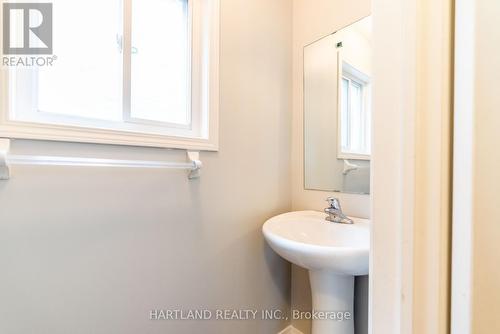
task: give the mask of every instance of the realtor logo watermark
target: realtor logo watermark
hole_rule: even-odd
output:
[[[2,65],[7,66],[52,66],[56,56],[53,55],[53,3],[33,3],[5,2],[3,5],[3,52]]]

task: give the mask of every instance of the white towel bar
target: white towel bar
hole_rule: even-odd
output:
[[[73,157],[51,156],[20,155],[10,154],[10,140],[6,139],[0,139],[0,180],[8,180],[10,177],[9,165],[40,165],[63,166],[105,167],[149,168],[164,169],[181,169],[188,170],[190,179],[198,178],[200,175],[200,169],[204,166],[199,159],[199,152],[187,152],[188,162],[168,162],[140,160],[123,160],[109,159],[91,158]]]

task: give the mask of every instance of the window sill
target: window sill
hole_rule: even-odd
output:
[[[134,146],[166,148],[202,151],[218,151],[218,137],[217,130],[210,134],[210,139],[204,138],[196,138],[178,137],[162,135],[137,133],[135,132],[87,128],[72,126],[62,126],[46,124],[29,123],[10,121],[0,123],[0,137],[16,139],[26,139],[55,141],[89,143]]]
[[[367,154],[351,153],[339,153],[337,156],[338,159],[347,160],[362,160],[369,161],[371,160],[371,156]]]

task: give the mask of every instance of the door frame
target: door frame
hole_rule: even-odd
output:
[[[450,262],[452,183],[453,51],[453,0],[373,0],[374,57],[373,96],[372,207],[372,247],[370,265],[370,334],[449,333]]]
[[[474,135],[474,107],[475,75],[474,70],[475,48],[470,46],[475,45],[475,2],[468,0],[455,0],[455,28],[456,32],[455,45],[455,81],[454,142],[455,146],[454,155],[453,210],[452,275],[451,300],[451,334],[469,334],[472,330],[472,285],[473,219],[473,189]]]

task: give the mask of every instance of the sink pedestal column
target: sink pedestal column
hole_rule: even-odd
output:
[[[311,287],[313,311],[320,311],[316,315],[326,316],[328,320],[312,319],[312,334],[354,334],[354,276],[340,275],[328,270],[310,270],[309,273]],[[331,319],[333,315],[336,319]]]

